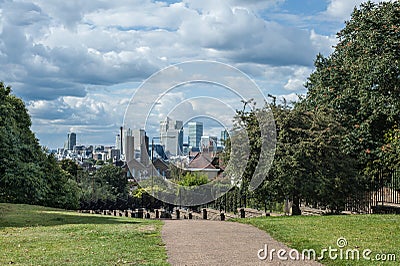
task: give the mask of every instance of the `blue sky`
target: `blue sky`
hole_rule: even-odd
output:
[[[123,122],[125,110],[133,94],[143,81],[157,71],[171,65],[190,60],[213,60],[232,65],[250,76],[258,85],[265,95],[269,93],[290,100],[296,100],[296,94],[306,94],[303,84],[313,69],[313,62],[317,53],[330,54],[336,41],[335,35],[349,18],[354,7],[362,2],[358,0],[279,0],[249,1],[231,0],[220,1],[206,0],[163,1],[137,0],[106,1],[102,0],[83,1],[77,0],[62,1],[48,0],[1,0],[0,7],[0,79],[13,88],[14,93],[26,102],[33,124],[32,128],[43,145],[52,148],[62,147],[68,132],[73,131],[78,134],[78,144],[113,144],[119,128]],[[178,92],[173,92],[164,99],[171,106],[182,102],[190,95]],[[224,115],[220,109],[205,105],[204,110],[213,110],[215,117]],[[216,98],[233,101],[229,95],[217,94]],[[219,128],[209,128],[209,133],[217,135]]]

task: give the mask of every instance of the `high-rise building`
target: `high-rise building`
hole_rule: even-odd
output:
[[[123,131],[122,141],[123,143],[122,148],[122,152],[124,160],[128,162],[134,159],[138,160],[144,165],[148,164],[149,160],[148,147],[149,149],[149,141],[147,136],[145,130],[142,129],[138,130],[132,130],[129,128],[124,130]],[[115,143],[118,145],[118,135]]]
[[[134,129],[133,134],[135,141],[135,147],[134,145],[135,150],[142,150],[143,145],[146,145],[145,140],[146,142],[146,137],[145,139],[146,134],[145,130],[141,129],[139,130],[135,130]]]
[[[214,136],[202,136],[201,139],[201,144],[200,151],[203,152],[212,152],[217,151],[217,142],[218,138]]]
[[[120,134],[118,134],[117,136],[116,134],[115,143],[115,149],[116,149],[120,150],[121,153],[121,138]]]
[[[128,161],[126,157],[130,157],[128,159],[133,159],[134,157],[134,139],[132,134],[132,130],[129,128],[127,129],[123,129],[122,132],[122,146],[121,144],[122,150],[121,152],[123,160]]]
[[[125,161],[128,162],[134,159],[135,158],[134,145],[134,137],[129,135],[125,137],[125,144],[124,149]]]
[[[168,116],[165,120],[160,122],[160,142],[164,149],[165,153],[174,156],[183,154],[183,121],[172,121]]]
[[[222,132],[221,130],[221,135],[220,142],[221,140],[221,145],[225,145],[226,142],[229,136],[228,132],[227,130],[223,130]]]
[[[200,148],[201,136],[202,138],[203,132],[203,123],[199,122],[190,122],[188,123],[189,131],[189,147]]]
[[[76,144],[76,134],[74,133],[68,133],[67,138],[67,149],[69,150],[73,150],[73,149]]]

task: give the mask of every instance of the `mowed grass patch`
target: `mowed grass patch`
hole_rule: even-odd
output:
[[[42,207],[26,205],[0,204],[0,265],[8,264],[23,265],[153,265],[169,265],[166,261],[167,257],[164,244],[162,242],[160,233],[162,225],[161,221],[108,216],[80,214],[80,213]]]
[[[349,259],[341,259],[331,260],[328,253],[325,254],[324,258],[321,262],[326,265],[399,265],[400,259],[400,216],[392,215],[341,215],[339,216],[294,216],[268,217],[244,219],[237,219],[234,221],[250,224],[259,228],[267,232],[275,239],[284,243],[290,247],[301,251],[305,249],[314,249],[319,257],[322,250],[331,247],[340,250],[337,244],[338,238],[346,238],[348,245],[342,249],[345,255],[346,249],[355,249],[359,251],[360,256],[360,260],[353,260],[349,252]],[[377,261],[375,257],[378,254],[394,254],[397,261]],[[362,252],[366,249],[370,249],[372,252],[370,256],[371,260],[369,261],[362,258]],[[337,253],[339,259],[341,253]]]

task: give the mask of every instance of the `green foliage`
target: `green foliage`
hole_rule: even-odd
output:
[[[395,170],[400,168],[400,130],[396,127],[387,132],[385,135],[385,143],[381,148],[379,154],[386,169]]]
[[[75,178],[77,178],[78,174],[78,170],[82,170],[77,163],[70,159],[63,159],[63,160],[59,162],[61,168]]]
[[[6,86],[1,81],[0,86],[0,201],[16,203],[43,204],[41,205],[74,209],[78,207],[78,203],[79,195],[77,185],[69,174],[61,169],[52,155],[46,155],[39,145],[38,141],[33,133],[30,129],[31,121],[26,108],[22,100],[11,94],[11,88]]]
[[[327,59],[319,55],[315,63],[316,71],[311,75],[307,84],[308,92],[306,101],[309,109],[321,109],[327,108],[333,111],[335,118],[346,130],[346,134],[343,135],[344,143],[343,149],[348,153],[358,158],[359,168],[367,173],[374,174],[372,170],[388,165],[381,156],[380,150],[385,143],[385,136],[390,130],[399,125],[400,113],[400,5],[398,1],[376,4],[369,2],[361,5],[360,9],[355,9],[350,20],[346,23],[346,27],[338,33],[339,42],[334,51]]]
[[[125,174],[122,168],[112,165],[103,165],[100,169],[93,173],[84,172],[81,177],[81,182],[79,183],[82,193],[81,200],[81,204],[85,206],[92,202],[93,203],[100,201],[103,202],[115,202],[119,199],[127,199],[128,195],[128,182]]]
[[[277,142],[274,161],[269,172],[265,174],[265,179],[262,185],[253,192],[249,191],[248,183],[254,174],[254,170],[258,163],[261,150],[261,139],[260,128],[266,125],[259,125],[256,118],[258,110],[248,112],[238,111],[237,124],[246,129],[249,140],[250,150],[250,157],[242,178],[239,183],[239,189],[228,192],[228,197],[234,192],[239,199],[239,205],[244,206],[251,204],[259,207],[269,205],[273,202],[282,202],[286,199],[290,199],[293,203],[293,214],[300,214],[299,203],[304,202],[321,207],[325,207],[335,212],[339,212],[344,209],[346,200],[358,187],[359,182],[357,172],[355,159],[342,150],[342,137],[346,129],[339,124],[332,115],[332,111],[321,109],[308,111],[305,101],[296,104],[291,108],[279,105],[273,105],[272,110],[274,114],[277,134]],[[250,196],[251,202],[247,201]]]
[[[178,183],[179,185],[184,186],[190,187],[193,186],[199,186],[205,184],[207,184],[209,181],[207,176],[203,174],[201,174],[194,172],[187,172],[186,174],[182,176]]]
[[[100,166],[105,164],[106,163],[102,160],[97,160],[95,164],[96,165],[100,165]]]
[[[276,187],[275,190],[282,189],[281,193],[293,201],[298,205],[300,200],[322,207],[326,207],[337,212],[343,210],[346,198],[353,193],[357,186],[357,172],[354,166],[356,163],[354,159],[342,151],[341,137],[344,133],[344,129],[331,115],[332,111],[327,110],[305,111],[300,104],[295,105],[293,109],[280,113],[285,115],[277,120],[278,134],[278,142],[275,161],[273,167],[267,179]]]
[[[127,190],[128,181],[122,169],[122,168],[112,165],[106,165],[104,166],[103,166],[96,172],[94,177],[97,183],[98,183],[102,186],[108,186],[111,193],[115,195],[124,194],[128,191]]]

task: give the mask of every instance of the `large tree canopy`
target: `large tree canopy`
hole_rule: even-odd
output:
[[[310,77],[306,86],[308,90],[306,101],[310,109],[328,108],[333,110],[336,118],[346,129],[344,149],[349,153],[359,158],[361,169],[369,170],[384,166],[380,152],[385,144],[385,134],[398,127],[400,119],[400,5],[398,1],[376,4],[369,2],[362,4],[360,8],[353,11],[350,21],[346,22],[345,28],[338,33],[339,42],[334,51],[329,57],[318,56],[315,64],[316,70]]]
[[[55,207],[70,208],[79,208],[79,191],[76,183],[67,172],[61,169],[52,155],[48,155],[43,151],[33,133],[30,129],[31,121],[26,108],[22,100],[11,94],[11,88],[6,86],[0,81],[0,201],[18,203],[23,203],[38,204]]]
[[[260,203],[273,200],[280,201],[286,198],[294,201],[293,213],[300,213],[299,204],[305,202],[339,212],[345,208],[346,201],[357,191],[368,189],[370,177],[383,168],[392,169],[399,166],[400,136],[399,129],[400,113],[400,5],[398,1],[376,4],[369,2],[362,4],[359,9],[355,9],[345,28],[338,33],[338,43],[333,53],[328,58],[318,54],[315,64],[316,68],[307,81],[306,86],[308,93],[302,100],[290,107],[273,104],[272,108],[275,117],[277,132],[277,142],[275,159],[263,185],[253,194]],[[246,178],[251,176],[258,161],[259,147],[259,126],[254,118],[255,112],[238,112],[236,119],[248,132],[251,148],[251,156],[241,183],[240,194],[247,193]]]

